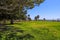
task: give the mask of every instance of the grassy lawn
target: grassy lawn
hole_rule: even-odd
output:
[[[60,40],[60,22],[56,22],[42,21],[26,21],[22,22],[19,22],[12,25],[5,25],[0,27],[0,40]]]

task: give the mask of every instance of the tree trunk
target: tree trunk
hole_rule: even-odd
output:
[[[14,24],[14,22],[12,18],[10,24]]]
[[[4,19],[3,22],[3,24],[6,24],[6,19]]]

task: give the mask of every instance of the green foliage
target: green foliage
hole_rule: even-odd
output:
[[[17,18],[24,19],[26,18],[27,9],[30,9],[34,7],[35,5],[33,4],[38,4],[38,5],[45,0],[0,0],[0,18],[5,19],[3,18],[8,19],[14,18],[12,19],[19,19]],[[1,17],[1,15],[2,15],[2,16]],[[9,18],[9,17],[10,17],[10,18]]]
[[[36,18],[35,19],[36,21],[40,19],[38,18],[41,16],[38,15],[34,17]]]
[[[27,18],[27,20],[31,21],[30,15],[28,15]]]

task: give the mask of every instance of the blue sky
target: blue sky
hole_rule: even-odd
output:
[[[47,19],[56,19],[60,18],[60,0],[46,0],[38,6],[36,6],[32,9],[30,9],[27,11],[28,15],[29,13],[31,17],[33,20],[36,15],[40,15],[40,19],[46,18]]]

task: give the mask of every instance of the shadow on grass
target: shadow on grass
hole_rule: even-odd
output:
[[[0,28],[0,40],[18,40],[29,39],[33,39],[35,37],[33,36],[32,35],[27,33],[28,34],[23,35],[25,31],[21,29],[17,28],[16,28],[13,26],[1,25]],[[18,34],[19,32],[19,36]]]

